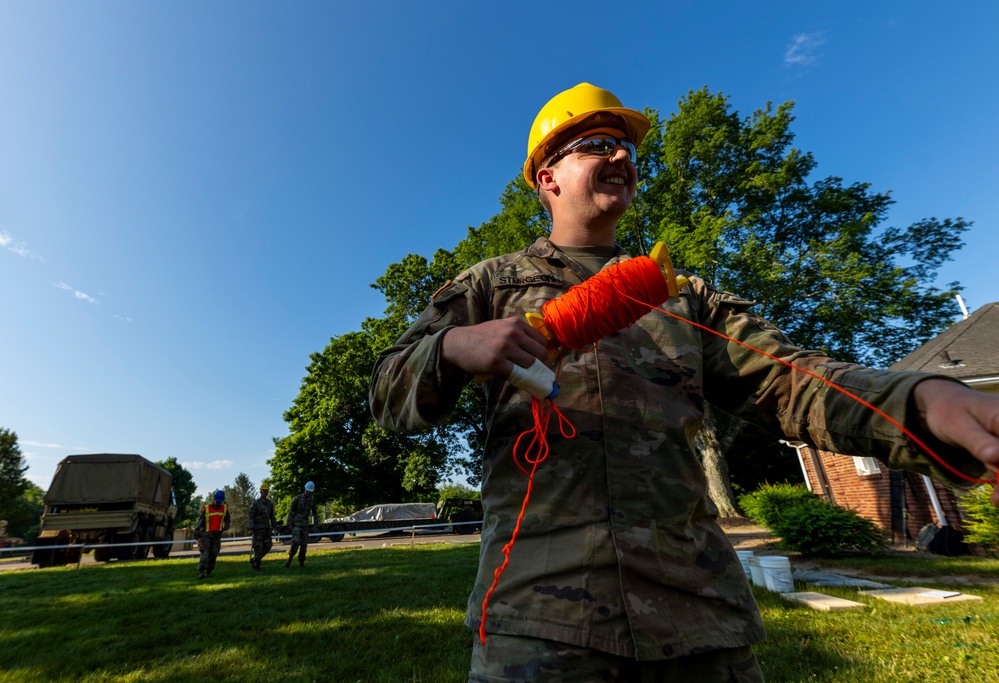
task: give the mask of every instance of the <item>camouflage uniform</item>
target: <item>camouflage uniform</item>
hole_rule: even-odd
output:
[[[703,419],[705,401],[781,436],[840,453],[872,455],[891,465],[954,481],[911,446],[907,438],[868,409],[817,380],[655,310],[630,327],[601,339],[592,353],[564,352],[556,404],[576,429],[576,437],[567,441],[552,424],[546,435],[552,452],[537,470],[533,492],[509,564],[490,599],[487,632],[544,639],[639,660],[663,660],[724,648],[740,648],[764,639],[764,628],[738,557],[719,525],[692,442]],[[469,375],[440,364],[441,339],[448,328],[541,311],[542,305],[590,275],[543,238],[524,250],[478,263],[440,291],[410,329],[376,361],[369,395],[373,413],[383,428],[403,432],[426,430],[440,423],[454,407]],[[843,386],[907,426],[916,424],[915,410],[908,399],[913,386],[930,375],[877,371],[828,359],[817,352],[799,350],[778,330],[749,311],[751,303],[691,277],[691,285],[662,308],[756,347]],[[482,384],[486,399],[482,500],[485,514],[477,579],[468,603],[467,625],[479,628],[482,602],[514,527],[527,486],[527,477],[515,466],[511,451],[519,434],[532,426],[531,396],[496,377]],[[940,447],[952,464],[968,474],[979,476],[984,468],[966,452]],[[619,247],[607,265],[629,258]]]
[[[288,524],[291,529],[291,547],[285,567],[289,566],[297,551],[300,566],[304,565],[309,541],[309,519],[312,518],[314,524],[319,524],[317,505],[314,496],[303,493],[294,498],[289,509],[288,518]]]
[[[270,551],[272,547],[272,529],[277,527],[273,502],[268,498],[260,497],[251,504],[248,515],[248,526],[251,531],[252,538],[251,542],[253,553],[250,564],[256,569],[260,569],[262,560]]]

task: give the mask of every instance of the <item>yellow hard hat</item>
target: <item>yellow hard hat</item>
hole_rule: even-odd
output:
[[[268,483],[265,482],[260,485],[259,490],[262,491],[269,491],[269,487],[270,488]]]
[[[651,125],[649,121],[641,112],[623,107],[621,101],[610,92],[587,83],[581,83],[576,86],[560,93],[548,101],[537,115],[530,132],[526,159],[523,170],[525,179],[532,188],[536,188],[536,174],[544,160],[556,152],[572,133],[584,132],[586,128],[595,126],[619,128],[638,146],[643,140]]]

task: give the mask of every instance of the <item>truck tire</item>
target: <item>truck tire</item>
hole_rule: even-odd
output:
[[[108,562],[111,558],[113,549],[109,547],[98,547],[94,548],[93,555],[95,561],[100,562]]]
[[[55,550],[47,548],[37,548],[32,552],[31,559],[31,563],[36,565],[40,568],[46,568],[54,565],[55,561]],[[38,545],[54,545],[52,540],[43,541],[40,539],[35,543]]]
[[[339,542],[343,540],[345,533],[345,527],[341,525],[337,524],[330,527],[329,530],[331,533],[327,534],[326,536],[330,542]]]
[[[168,543],[165,543],[153,546],[153,556],[159,559],[164,559],[168,557],[172,548],[172,544]],[[174,530],[172,524],[167,526],[166,530],[164,534],[163,541],[173,541],[174,535]]]
[[[132,545],[128,545],[115,548],[115,557],[121,561],[135,560],[138,546]],[[120,533],[116,532],[114,538],[114,543],[133,543],[139,540],[137,532],[125,533]]]
[[[135,558],[140,560],[147,559],[149,553],[150,547],[149,543],[153,541],[153,526],[150,524],[140,524],[137,530],[138,540],[146,544],[135,547]]]
[[[473,533],[476,527],[470,523],[476,521],[476,516],[471,511],[463,511],[456,514],[452,520],[452,533],[457,535]]]

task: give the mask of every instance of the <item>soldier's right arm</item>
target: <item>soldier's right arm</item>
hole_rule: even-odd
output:
[[[380,426],[391,431],[410,432],[426,430],[443,420],[457,403],[463,386],[471,378],[468,374],[455,366],[441,362],[442,341],[446,332],[454,326],[477,323],[467,299],[470,293],[464,281],[450,284],[436,294],[433,301],[395,344],[381,353],[374,366],[369,391],[369,402],[373,415]]]

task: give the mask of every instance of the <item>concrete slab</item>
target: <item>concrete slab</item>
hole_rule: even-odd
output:
[[[919,606],[976,600],[982,600],[982,597],[954,591],[949,591],[918,587],[907,587],[878,590],[859,591],[862,594],[886,600],[915,606]]]
[[[852,609],[859,609],[866,606],[862,603],[848,600],[815,592],[801,592],[781,593],[780,595],[787,599],[801,602],[813,609],[821,611],[838,611]]]

